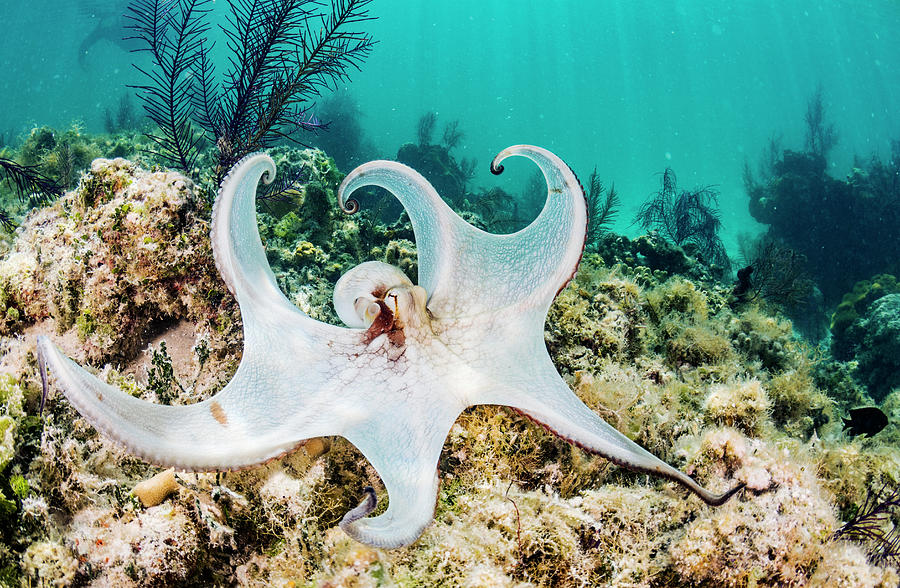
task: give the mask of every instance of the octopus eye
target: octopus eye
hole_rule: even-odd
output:
[[[381,308],[376,301],[362,297],[358,297],[354,302],[354,306],[357,314],[364,322],[366,327],[369,327],[375,320],[381,312]]]
[[[356,328],[369,328],[380,313],[390,308],[379,306],[379,301],[392,289],[398,287],[412,287],[412,283],[400,269],[381,262],[369,261],[352,268],[337,281],[333,296],[334,306],[339,318],[348,326]]]

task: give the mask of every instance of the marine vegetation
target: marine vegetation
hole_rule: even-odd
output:
[[[896,567],[900,567],[900,529],[894,521],[894,517],[900,513],[900,489],[888,490],[886,485],[877,491],[870,491],[858,512],[835,532],[834,537],[850,539],[864,544],[873,563],[878,564],[888,563]]]
[[[362,115],[358,102],[346,90],[339,90],[321,100],[316,107],[319,118],[328,122],[327,132],[317,133],[309,138],[309,144],[322,150],[334,159],[337,168],[345,172],[370,159],[375,159],[376,148],[365,135],[362,125]]]
[[[79,174],[90,165],[91,161],[102,154],[95,141],[82,130],[80,124],[76,123],[64,131],[58,131],[48,127],[41,127],[32,129],[19,151],[18,160],[27,165],[36,166],[43,174],[57,182],[63,190],[68,190],[77,182]]]
[[[860,510],[869,488],[900,479],[900,456],[882,441],[898,432],[893,422],[872,438],[847,437],[829,392],[843,385],[846,371],[819,378],[789,322],[754,304],[732,307],[729,289],[713,280],[701,261],[664,240],[603,235],[599,252],[584,255],[577,275],[552,303],[542,334],[555,368],[591,411],[629,438],[718,493],[737,480],[748,485],[723,506],[709,507],[671,482],[619,468],[544,431],[520,414],[495,405],[469,408],[452,425],[441,452],[435,518],[413,545],[391,550],[375,549],[351,539],[338,525],[369,485],[381,499],[385,486],[367,459],[342,437],[314,438],[290,455],[256,468],[226,473],[167,473],[148,465],[90,426],[61,395],[52,394],[39,421],[41,389],[34,335],[48,336],[78,362],[96,367],[96,377],[140,399],[157,402],[161,391],[176,411],[215,395],[234,374],[243,354],[242,314],[214,269],[209,222],[197,186],[178,172],[150,171],[121,160],[98,162],[67,197],[25,218],[12,248],[0,258],[1,296],[6,331],[0,346],[0,421],[13,423],[0,438],[0,452],[14,456],[0,473],[6,508],[0,516],[0,579],[8,585],[471,585],[814,585],[897,586],[898,575],[889,562],[874,566],[861,545],[832,535]],[[309,179],[290,200],[260,213],[260,231],[277,283],[292,303],[317,320],[339,321],[332,304],[334,280],[365,258],[400,266],[414,279],[419,261],[409,222],[378,223],[362,209],[355,217],[341,214],[337,196],[341,175],[323,152],[279,146],[272,150],[278,166]],[[885,412],[892,414],[900,395],[885,398]],[[671,275],[674,265],[686,266],[686,275]]]
[[[474,175],[476,160],[465,158],[457,159],[452,153],[464,136],[460,128],[458,120],[448,122],[445,126],[441,142],[435,143],[434,136],[437,114],[429,110],[419,118],[416,127],[416,141],[403,144],[398,150],[396,159],[418,171],[429,180],[455,210],[460,210],[464,205],[464,200],[468,194],[468,185]]]
[[[857,336],[861,337],[855,350],[855,358],[858,362],[855,377],[865,385],[874,400],[881,401],[895,388],[900,386],[900,325],[900,294],[889,294],[874,301],[864,317],[856,323],[854,331]]]
[[[838,134],[833,123],[827,121],[823,95],[824,91],[820,83],[807,103],[805,118],[806,125],[805,148],[807,152],[826,159],[828,154],[838,142]]]
[[[120,98],[115,108],[107,107],[104,111],[104,126],[107,133],[112,134],[138,128],[140,121],[138,116],[134,109],[134,105],[132,97],[130,93],[124,93]]]
[[[599,244],[600,238],[607,229],[607,225],[611,224],[615,219],[621,201],[613,184],[608,188],[604,187],[599,177],[595,167],[588,179],[588,189],[586,193],[588,212],[588,225],[586,241],[586,248],[593,251]]]
[[[394,548],[413,543],[433,519],[439,479],[434,472],[449,430],[465,407],[483,404],[511,406],[568,441],[635,471],[665,477],[681,484],[710,505],[720,506],[744,486],[739,482],[723,493],[712,492],[639,446],[598,417],[574,395],[554,368],[544,345],[543,320],[554,297],[572,278],[584,249],[587,210],[581,185],[568,167],[551,152],[523,144],[501,151],[490,167],[500,173],[504,158],[523,155],[538,165],[548,180],[549,198],[543,213],[527,229],[513,235],[489,235],[462,221],[419,174],[397,162],[375,162],[358,167],[342,182],[337,200],[345,212],[357,212],[359,203],[347,198],[362,186],[377,185],[394,193],[409,213],[421,258],[417,286],[397,267],[370,260],[347,271],[334,287],[334,309],[349,329],[318,323],[289,303],[278,289],[259,238],[253,204],[259,177],[276,172],[273,161],[263,153],[241,161],[222,184],[211,225],[213,252],[222,277],[242,309],[245,350],[234,378],[212,398],[175,409],[134,399],[131,395],[101,381],[70,360],[43,335],[37,339],[42,378],[47,364],[66,396],[95,427],[123,443],[130,452],[157,463],[190,471],[237,468],[261,464],[314,437],[339,434],[358,448],[377,471],[391,500],[385,513],[366,519],[377,507],[375,490],[368,488],[362,504],[346,513],[339,526],[353,538],[375,547]],[[452,256],[439,254],[453,244],[463,244]],[[528,368],[526,380],[520,380],[520,361]]]
[[[150,57],[152,66],[134,65],[146,77],[146,83],[135,86],[146,112],[158,129],[148,135],[154,145],[151,151],[163,162],[192,176],[204,146],[215,145],[213,168],[216,186],[230,167],[249,153],[264,149],[283,139],[298,141],[302,131],[318,131],[326,126],[310,111],[312,97],[348,75],[348,68],[357,67],[373,48],[373,39],[364,33],[347,31],[349,27],[370,19],[366,7],[372,0],[335,0],[326,14],[313,11],[320,4],[311,0],[228,0],[228,23],[222,27],[230,54],[224,77],[218,77],[212,58],[212,46],[206,41],[210,0],[135,0],[129,7],[130,28]]]
[[[718,192],[711,186],[697,188],[693,190],[678,190],[675,173],[670,167],[662,173],[660,189],[641,205],[634,222],[639,223],[644,230],[656,230],[664,238],[679,246],[695,246],[699,254],[708,264],[720,267],[723,274],[730,268],[730,262],[723,243],[718,234],[722,222],[718,208]]]
[[[873,303],[887,295],[900,293],[900,285],[894,275],[886,273],[873,276],[855,283],[851,289],[842,296],[841,301],[836,307],[832,314],[830,327],[833,338],[831,348],[833,354],[838,360],[846,361],[852,359],[859,350],[863,343],[864,333],[861,329],[862,322],[866,317]]]
[[[805,118],[807,127],[804,151],[781,150],[779,144],[770,145],[763,155],[758,179],[746,166],[744,178],[751,216],[768,227],[769,238],[794,250],[808,260],[807,269],[822,292],[826,306],[832,306],[859,281],[883,273],[897,273],[900,256],[900,141],[892,141],[888,160],[873,155],[868,161],[858,160],[845,179],[833,178],[827,172],[827,154],[837,140],[834,126],[828,121],[820,88],[809,101]]]
[[[739,239],[740,252],[746,267],[737,273],[739,278],[744,275],[741,290],[737,295],[740,300],[746,302],[765,301],[785,309],[790,309],[804,302],[812,291],[813,283],[808,270],[806,257],[767,235],[752,237],[743,234]]]
[[[11,159],[0,157],[0,180],[17,195],[21,202],[30,206],[36,206],[45,204],[62,193],[63,189],[58,183],[45,176],[34,166],[22,165]],[[8,230],[14,227],[15,223],[7,212],[0,207],[0,223]]]

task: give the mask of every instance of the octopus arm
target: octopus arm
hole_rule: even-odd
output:
[[[603,420],[577,397],[557,374],[551,364],[543,369],[526,389],[499,402],[510,406],[557,435],[589,452],[597,454],[620,466],[639,472],[667,478],[680,484],[711,505],[719,505],[725,502],[745,485],[739,484],[724,493],[715,493],[703,487],[686,474],[663,461],[640,446]]]
[[[543,173],[548,185],[547,200],[540,214],[530,225],[515,233],[502,235],[488,233],[469,224],[449,208],[426,179],[414,170],[400,163],[388,161],[374,161],[358,167],[347,176],[339,189],[339,202],[346,211],[355,211],[359,205],[348,197],[357,189],[370,185],[380,186],[393,193],[404,206],[413,225],[419,256],[419,284],[429,293],[428,308],[437,316],[465,317],[491,313],[504,308],[547,310],[556,294],[573,276],[583,252],[587,218],[584,192],[574,173],[563,161],[548,151],[534,146],[518,145],[503,150],[492,163],[494,173],[502,172],[501,161],[510,156],[523,156],[535,162]]]
[[[340,527],[356,540],[379,548],[394,548],[410,544],[416,540],[433,519],[439,483],[437,465],[445,439],[459,411],[455,406],[443,405],[437,400],[429,412],[430,419],[426,424],[422,421],[399,422],[385,414],[383,418],[368,420],[348,430],[344,436],[364,454],[381,477],[389,498],[389,506],[385,512],[375,517],[365,518],[377,505],[371,492],[359,507],[348,513],[341,522]]]
[[[310,437],[340,434],[343,425],[339,412],[324,410],[328,400],[319,395],[297,393],[297,386],[314,384],[320,374],[307,370],[301,383],[269,369],[262,369],[252,357],[245,357],[232,380],[215,396],[194,404],[173,406],[156,404],[132,396],[102,381],[70,359],[44,335],[37,340],[40,360],[74,407],[99,431],[123,445],[128,451],[152,463],[185,471],[204,471],[236,469],[261,463],[289,452]],[[248,401],[261,387],[276,397],[265,404]],[[281,401],[298,407],[297,411],[272,410]],[[326,382],[322,389],[330,390]]]
[[[323,345],[330,340],[345,338],[344,329],[312,319],[292,304],[280,290],[267,259],[258,229],[256,213],[256,193],[259,182],[270,183],[275,176],[275,163],[266,153],[254,153],[245,157],[235,165],[223,180],[214,206],[211,230],[211,243],[216,266],[230,292],[235,296],[241,309],[245,338],[252,340],[264,336],[267,331],[278,329],[290,332],[292,337],[306,340],[310,348]]]

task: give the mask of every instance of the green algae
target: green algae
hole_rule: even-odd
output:
[[[0,475],[16,454],[16,446],[15,442],[18,423],[24,415],[23,405],[24,401],[24,393],[18,381],[9,374],[0,374]]]
[[[260,468],[227,474],[180,474],[181,490],[161,505],[146,510],[124,498],[136,482],[156,472],[86,426],[64,400],[51,399],[40,454],[17,463],[3,485],[15,523],[0,566],[33,582],[118,582],[124,585],[163,583],[369,584],[666,584],[769,585],[858,569],[889,582],[891,571],[872,566],[830,539],[831,530],[851,511],[872,481],[898,479],[897,451],[882,447],[879,460],[841,436],[839,419],[815,374],[815,366],[786,321],[755,307],[736,310],[727,305],[729,287],[704,278],[698,269],[690,278],[642,265],[641,258],[658,260],[672,255],[632,254],[633,243],[607,236],[601,254],[585,256],[577,279],[557,297],[544,330],[554,363],[588,405],[614,426],[661,457],[688,470],[703,484],[747,483],[749,488],[720,509],[704,507],[669,483],[617,468],[534,426],[522,416],[494,406],[467,410],[450,431],[440,463],[441,486],[435,521],[413,547],[384,552],[353,543],[334,525],[358,502],[362,485],[385,491],[358,451],[342,439],[328,440],[323,450],[304,449]],[[77,272],[56,292],[53,313],[39,314],[28,281],[8,278],[10,307],[21,310],[19,322],[83,334],[80,351],[91,350],[100,327],[113,327],[112,338],[139,315],[172,317],[199,325],[195,347],[179,353],[172,338],[156,345],[134,372],[107,371],[110,381],[147,400],[167,395],[172,403],[192,402],[217,390],[235,369],[241,348],[240,318],[218,278],[156,295],[153,288],[211,268],[204,214],[184,205],[158,223],[151,218],[174,201],[162,198],[159,208],[145,206],[148,194],[173,181],[170,175],[148,175],[132,165],[98,169],[96,205],[78,211],[78,199],[52,217],[76,237],[53,249],[60,233],[35,231],[48,219],[37,217],[19,239],[40,245],[44,264],[61,252],[82,257],[55,267]],[[418,258],[408,222],[386,224],[367,212],[350,218],[338,212],[335,193],[341,176],[323,153],[285,152],[281,156],[318,178],[318,188],[293,195],[290,206],[260,212],[261,231],[275,275],[291,300],[315,317],[336,321],[329,299],[334,279],[365,258],[387,260],[415,277]],[[98,229],[117,247],[101,254],[121,269],[112,275],[128,288],[112,290],[119,312],[103,303],[111,292],[77,278]],[[19,359],[1,391],[36,382],[33,363]],[[22,247],[0,275],[20,276],[37,248]],[[145,246],[166,263],[133,262]],[[42,514],[41,500],[64,516],[51,519]],[[836,571],[826,563],[839,552],[846,569]],[[134,362],[140,349],[120,347],[122,357]],[[332,213],[312,219],[307,214],[327,208]],[[179,376],[177,357],[190,364]],[[172,291],[182,309],[172,313]]]

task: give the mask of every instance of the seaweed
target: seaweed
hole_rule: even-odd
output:
[[[228,22],[221,27],[227,39],[228,67],[221,82],[217,76],[211,55],[214,46],[206,41],[210,0],[135,0],[129,8],[135,37],[153,57],[153,70],[134,66],[150,81],[137,87],[146,112],[160,130],[147,136],[156,144],[154,153],[167,163],[192,174],[204,145],[217,145],[215,176],[218,182],[231,166],[249,153],[266,148],[283,139],[302,144],[297,137],[304,131],[317,131],[327,127],[313,114],[309,99],[347,77],[349,67],[358,68],[375,43],[368,34],[346,31],[347,26],[371,19],[366,9],[371,0],[333,0],[329,14],[311,10],[320,4],[312,0],[227,0]]]
[[[895,567],[900,566],[900,527],[891,523],[892,516],[900,505],[900,487],[886,493],[886,483],[878,492],[869,491],[863,504],[856,514],[833,534],[834,539],[848,539],[864,545],[873,563],[877,565],[884,563]]]
[[[466,134],[459,128],[460,121],[457,119],[446,124],[443,132],[442,141],[442,145],[447,148],[448,151],[457,147]]]
[[[63,190],[58,183],[40,173],[35,166],[28,166],[22,165],[12,160],[0,157],[0,176],[9,188],[16,192],[22,202],[34,206],[40,206],[49,203],[53,198],[62,194]],[[16,225],[6,211],[0,209],[0,224],[9,231]]]
[[[746,282],[742,282],[743,287],[740,292],[734,292],[740,300],[749,302],[765,300],[781,307],[789,308],[802,304],[812,291],[813,283],[811,276],[806,269],[808,259],[804,255],[789,247],[782,242],[767,234],[754,238],[744,235],[739,236],[739,247],[746,266],[742,271]]]
[[[588,225],[586,240],[586,247],[591,250],[595,250],[599,244],[600,238],[606,231],[606,226],[613,222],[617,214],[620,200],[613,184],[606,190],[599,178],[596,166],[589,177],[589,187],[587,195]]]
[[[154,69],[148,70],[134,64],[135,68],[150,80],[146,84],[134,86],[149,118],[156,124],[158,131],[146,135],[157,147],[150,151],[168,165],[174,166],[188,173],[192,173],[204,138],[192,124],[194,83],[193,76],[195,65],[205,63],[203,41],[209,29],[204,17],[209,11],[206,7],[211,0],[135,0],[128,8],[129,27],[135,34],[131,38],[141,42],[146,46],[135,51],[150,52]]]
[[[361,122],[362,114],[358,103],[350,94],[342,89],[322,100],[317,107],[320,118],[329,121],[328,132],[319,133],[312,137],[310,142],[333,158],[339,170],[347,171],[370,159],[375,159],[372,155],[376,153],[376,149],[365,136]]]
[[[0,148],[5,147],[14,147],[17,142],[16,136],[16,132],[12,129],[7,129],[5,130],[0,130]]]
[[[806,128],[805,145],[806,151],[824,158],[838,142],[838,134],[833,123],[826,122],[826,113],[823,101],[823,89],[820,83],[807,103],[807,110],[805,116]]]
[[[130,94],[126,93],[121,96],[115,111],[110,106],[106,108],[104,114],[104,125],[107,133],[112,134],[130,129],[134,129],[138,127],[139,121],[134,109],[133,101]]]
[[[396,160],[411,167],[423,175],[452,208],[458,211],[465,209],[465,199],[470,196],[473,201],[486,197],[490,200],[495,200],[494,195],[484,194],[480,196],[469,194],[468,185],[475,175],[476,160],[468,158],[457,159],[452,153],[465,135],[461,128],[459,120],[453,120],[445,125],[440,144],[434,143],[435,129],[438,115],[433,110],[421,115],[416,124],[416,142],[405,143],[398,149]],[[389,206],[387,213],[394,216],[400,212],[395,206]]]
[[[417,122],[417,142],[420,147],[424,147],[431,145],[437,116],[436,112],[430,111],[422,115]]]
[[[640,224],[644,230],[656,230],[666,239],[680,246],[691,244],[695,246],[706,263],[716,265],[726,270],[730,269],[730,263],[723,243],[718,234],[722,222],[718,208],[718,191],[711,186],[702,187],[691,190],[678,190],[676,177],[672,168],[667,168],[662,175],[660,189],[641,205],[634,222]]]

